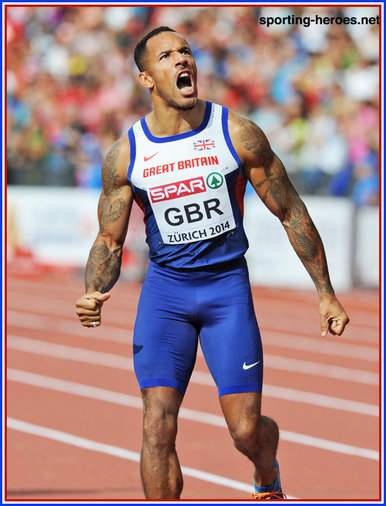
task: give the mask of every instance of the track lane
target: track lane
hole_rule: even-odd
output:
[[[139,429],[141,421],[141,413],[140,409],[128,411],[120,406],[111,405],[107,410],[103,402],[87,399],[80,399],[70,394],[61,394],[59,398],[57,393],[41,389],[37,402],[32,394],[33,388],[18,384],[10,384],[9,388],[14,389],[13,395],[24,401],[18,409],[14,408],[11,414],[15,418],[23,416],[23,420],[41,426],[46,426],[49,417],[51,426],[58,430],[65,430],[71,434],[107,444],[137,450],[139,443],[137,436],[139,431],[133,430],[128,435],[126,425],[130,422]],[[234,449],[226,430],[219,431],[217,427],[208,426],[205,430],[197,430],[197,423],[181,418],[179,428],[178,446],[182,462],[189,467],[199,468],[205,471],[227,476],[241,480],[251,473],[249,462],[240,455],[234,455]],[[344,455],[347,463],[355,473],[371,471],[373,464],[366,459]],[[318,461],[325,459],[334,462],[342,456],[341,454],[336,454],[333,459],[329,451],[312,448],[314,456]],[[288,443],[282,439],[281,448],[288,446],[296,447],[296,454],[308,453],[309,448]],[[210,460],[201,461],[204,452],[212,456]],[[333,474],[337,469],[330,469],[329,480]],[[331,491],[335,497],[335,486],[331,486]],[[358,465],[349,464],[352,460],[356,460]],[[217,452],[220,447],[222,452]]]
[[[42,278],[30,279],[25,283],[24,295],[29,297],[39,292],[38,307],[23,306],[19,291],[24,285],[24,280],[11,279],[9,284],[15,291],[9,290],[9,310],[15,312],[9,329],[15,334],[32,339],[126,356],[130,356],[131,327],[140,285],[121,283],[118,290],[114,289],[114,304],[104,306],[104,322],[108,328],[104,338],[100,328],[96,330],[101,336],[82,338],[70,332],[76,328],[83,331],[74,321],[73,301],[81,292],[81,280],[70,276],[64,279],[57,275],[46,275]],[[316,310],[315,297],[305,292],[258,289],[255,303],[261,326],[267,355],[306,360],[324,364],[336,363],[333,349],[324,353],[301,349],[301,338],[295,343],[297,337],[307,337],[308,328],[315,326],[318,333],[318,319],[309,315]],[[8,365],[29,371],[93,385],[105,388],[107,382],[116,391],[140,396],[133,372],[104,367],[101,375],[100,366],[57,359],[14,350],[8,350]],[[298,497],[323,497],[323,491],[331,492],[325,484],[335,479],[326,461],[331,463],[331,452],[281,440],[280,449],[282,472],[294,495]],[[353,429],[365,419],[370,432],[377,426],[376,417],[368,424],[369,415],[335,413],[335,409],[312,406],[300,402],[281,400],[265,395],[264,408],[275,415],[284,430],[302,427],[304,433],[312,420],[312,434],[321,433],[320,424],[324,422],[323,430],[330,436],[336,433],[342,441],[352,438],[358,441],[354,430],[352,436],[344,428],[349,419]],[[352,307],[362,319],[360,325],[354,323],[352,336],[347,332],[348,339],[339,338],[339,345],[346,345],[352,356],[339,357],[338,365],[375,373],[378,364],[374,352],[378,344],[376,298],[369,292],[365,297],[366,303],[361,306],[359,295],[354,294]],[[265,374],[265,384],[295,388],[322,394],[332,393],[352,401],[376,403],[379,399],[377,385],[356,384],[354,390],[352,382],[308,376],[297,371],[287,372],[270,367],[268,359]],[[209,429],[202,438],[205,444],[201,452],[195,451],[192,436],[197,430],[197,422],[181,420],[179,436],[182,455],[191,462],[203,462],[203,455],[222,454],[214,449],[207,453],[208,446],[219,430],[214,428],[213,437]],[[221,416],[215,387],[191,383],[185,399],[186,409],[198,409]],[[348,483],[359,476],[358,466],[350,456],[338,454],[333,459],[336,475],[336,464],[342,463],[342,469],[350,469],[347,477],[343,475],[340,490],[346,498],[349,491]],[[367,490],[361,484],[355,487],[356,497],[368,497],[369,484],[374,494],[378,493],[377,462],[371,462],[366,473]],[[187,494],[197,488],[205,493],[204,498],[220,498],[221,487],[198,484],[198,480],[187,477]],[[316,474],[312,474],[309,483],[299,482],[299,475],[292,476],[294,451],[300,462],[306,462]],[[236,460],[241,459],[241,466],[251,467],[246,460],[235,451],[226,430],[221,429],[230,451],[229,458],[233,475]],[[28,317],[32,323],[34,315],[45,320],[44,329],[27,327]],[[29,392],[30,398],[45,397],[40,389],[26,385],[18,385]],[[323,481],[314,480],[318,473],[308,460],[310,455],[314,455],[313,464],[320,465]],[[294,325],[301,315],[307,319],[307,332]],[[356,347],[363,346],[363,352],[369,354],[370,360],[355,357]],[[197,361],[197,372],[207,373],[203,358],[199,357]],[[115,331],[124,342],[112,342],[108,337]],[[291,330],[274,323],[291,319]],[[294,339],[295,347],[281,344],[284,339]],[[59,394],[65,397],[69,407],[74,401],[69,394]],[[298,412],[303,415],[290,421],[288,417]],[[21,315],[24,325],[17,326],[17,320]],[[101,426],[102,440],[108,428]],[[241,467],[242,480],[246,480],[245,469]],[[331,424],[325,422],[326,410],[329,415]],[[374,439],[363,437],[366,442],[374,443]],[[311,337],[311,348],[318,339]],[[324,344],[330,346],[335,341],[327,340]],[[361,334],[364,327],[366,331],[365,339]],[[274,317],[280,313],[283,320]],[[356,457],[357,461],[369,460]],[[303,305],[299,311],[298,303]]]
[[[324,423],[317,433],[319,437],[342,443],[350,444],[355,441],[354,447],[364,445],[368,447],[369,441],[373,441],[373,448],[377,448],[376,430],[379,423],[377,419],[368,420],[365,426],[366,430],[362,430],[358,435],[356,431],[350,430],[347,426],[348,420],[355,421],[355,416],[358,417],[359,424],[364,415],[358,415],[348,414],[335,409],[333,410],[328,410],[328,423]],[[264,405],[264,411],[277,419],[287,413],[295,413],[295,415],[286,419],[295,423],[290,426],[285,426],[281,425],[282,430],[302,432],[306,435],[313,435],[313,431],[314,425],[320,421],[320,417],[326,417],[326,409],[313,406],[306,406],[301,403],[295,403],[281,400],[280,404],[280,408],[276,414],[276,411],[279,404],[273,399],[265,398]],[[187,394],[183,407],[191,407],[191,397],[196,396],[196,402],[200,401],[202,387],[197,385],[193,385],[197,388],[190,388],[190,397]],[[92,368],[91,366],[87,385],[92,385],[91,381]],[[212,389],[213,401],[217,402],[214,387],[208,387]],[[294,404],[301,405],[301,409],[293,409]],[[342,427],[344,430],[338,433],[336,429]],[[135,380],[132,374],[131,381],[135,384]],[[94,370],[99,371],[99,367],[94,366]],[[274,410],[274,415],[269,411],[265,410]],[[219,410],[217,405],[217,414],[220,414]],[[109,389],[113,391],[113,384]],[[47,382],[51,379],[47,376]],[[209,412],[214,413],[211,408]],[[199,411],[203,411],[202,407]]]

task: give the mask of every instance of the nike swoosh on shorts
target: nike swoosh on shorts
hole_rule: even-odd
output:
[[[247,370],[255,366],[261,362],[260,361],[250,364],[247,365],[245,361],[243,364],[243,369],[246,370]]]

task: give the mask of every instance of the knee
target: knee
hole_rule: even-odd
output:
[[[252,445],[255,446],[256,438],[258,430],[258,423],[251,421],[242,421],[235,426],[230,429],[230,432],[236,447],[237,448],[245,454]]]
[[[243,454],[249,454],[252,450],[257,451],[264,448],[267,445],[276,449],[278,443],[279,435],[279,430],[275,421],[270,418],[263,416],[259,416],[258,418],[239,421],[237,425],[230,430],[235,445]]]
[[[143,437],[146,444],[154,448],[167,448],[174,446],[177,432],[177,417],[173,414],[159,407],[147,409],[144,415],[143,432]]]

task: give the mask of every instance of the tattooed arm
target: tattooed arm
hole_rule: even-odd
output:
[[[321,335],[326,335],[327,331],[333,334],[341,335],[349,320],[344,310],[335,296],[330,280],[324,248],[318,232],[307,211],[306,207],[290,181],[281,160],[273,153],[266,137],[260,128],[251,121],[230,112],[229,123],[231,138],[243,164],[244,172],[258,195],[270,211],[278,217],[285,229],[292,246],[302,262],[314,283],[320,298]]]
[[[90,252],[86,267],[86,294],[76,301],[77,313],[83,326],[92,327],[95,321],[95,326],[100,325],[101,319],[100,312],[103,302],[110,297],[109,291],[117,281],[120,273],[123,245],[126,235],[133,198],[132,191],[126,175],[129,162],[129,148],[127,138],[123,137],[110,148],[102,165],[102,183],[103,187],[98,206],[99,232]]]

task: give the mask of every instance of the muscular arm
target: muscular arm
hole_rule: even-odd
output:
[[[126,141],[121,139],[112,146],[107,154],[102,167],[102,182],[103,186],[98,207],[99,232],[90,252],[86,268],[86,293],[98,291],[103,293],[109,290],[116,282],[119,276],[120,272],[123,245],[126,235],[133,197],[131,188],[126,177],[126,172],[128,164],[128,149]]]
[[[260,128],[249,120],[231,113],[230,118],[230,132],[232,140],[243,164],[245,173],[259,197],[271,212],[279,218],[295,251],[305,267],[317,289],[321,302],[320,310],[326,320],[331,320],[330,310],[332,304],[339,315],[339,325],[335,324],[336,330],[329,325],[330,332],[341,334],[348,321],[347,316],[337,300],[330,281],[324,248],[319,234],[304,204],[289,179],[282,162],[273,152],[266,137]]]
[[[126,176],[127,169],[129,162],[129,150],[127,139],[123,137],[112,146],[107,154],[102,167],[102,183],[103,187],[98,206],[99,231],[88,258],[85,277],[86,293],[76,301],[77,314],[83,326],[89,327],[101,325],[101,308],[103,304],[110,296],[108,292],[114,285],[118,279],[120,274],[123,244],[126,236],[133,198],[132,191]]]

